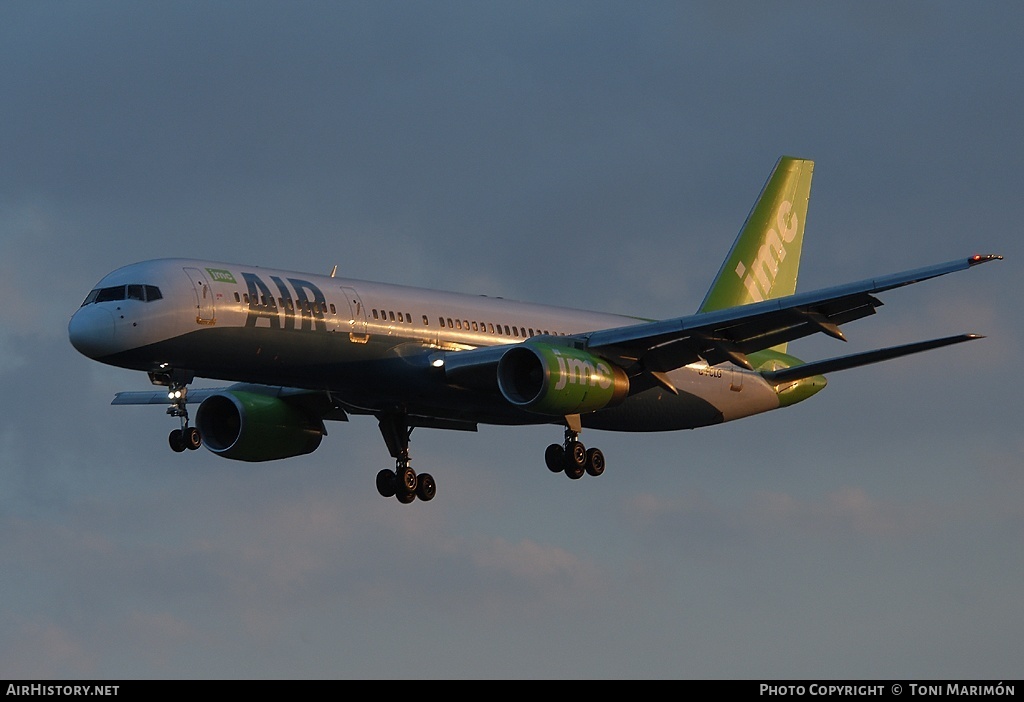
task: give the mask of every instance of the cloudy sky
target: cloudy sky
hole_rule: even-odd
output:
[[[1019,3],[357,2],[66,2],[10,0],[0,6],[0,388],[0,677],[15,678],[993,678],[1019,678],[1024,635],[1024,453],[1020,401],[1023,304],[1019,297],[1024,154]],[[880,314],[847,327],[848,346],[827,338],[793,343],[790,352],[812,359],[961,332],[985,333],[986,340],[834,375],[825,393],[789,409],[699,431],[648,435],[583,433],[609,460],[605,476],[572,482],[546,471],[541,455],[560,429],[482,427],[478,434],[417,430],[414,464],[439,482],[437,500],[404,506],[375,494],[375,472],[393,464],[370,417],[334,426],[316,454],[260,466],[223,460],[206,451],[171,454],[165,436],[175,423],[158,407],[110,407],[113,392],[150,388],[144,375],[100,365],[76,353],[67,340],[67,321],[97,280],[117,266],[148,258],[189,256],[349,276],[655,317],[679,316],[695,310],[775,160],[785,153],[817,161],[799,287],[806,290],[981,253],[1002,253],[1007,260],[884,295]]]

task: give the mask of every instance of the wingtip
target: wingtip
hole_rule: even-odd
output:
[[[1002,260],[1004,256],[995,254],[988,254],[986,255],[975,255],[968,259],[968,264],[972,266],[994,260]]]

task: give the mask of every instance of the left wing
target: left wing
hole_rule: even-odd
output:
[[[242,392],[280,399],[288,404],[308,410],[312,414],[326,420],[348,421],[348,415],[337,399],[328,392],[305,389],[242,383],[225,387],[205,388],[189,388],[184,399],[185,404],[199,404],[210,397],[230,392]],[[173,402],[166,390],[152,390],[148,391],[136,391],[116,392],[111,405],[146,405],[151,404],[166,405]]]
[[[367,415],[376,414],[375,410],[356,407],[345,403],[333,393],[327,391],[243,383],[222,387],[189,389],[184,399],[185,404],[199,404],[211,397],[234,393],[254,394],[278,399],[291,406],[303,409],[310,415],[323,420],[348,421],[349,414]],[[116,392],[111,405],[167,405],[172,402],[166,390]],[[465,420],[456,420],[412,414],[406,417],[410,427],[419,427],[477,432],[477,423]]]

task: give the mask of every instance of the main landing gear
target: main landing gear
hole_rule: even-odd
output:
[[[380,430],[391,455],[397,461],[395,470],[383,469],[376,475],[376,488],[382,497],[395,497],[400,503],[407,504],[412,502],[417,498],[425,502],[433,499],[436,493],[436,484],[432,475],[428,473],[417,474],[412,468],[409,450],[409,440],[413,429],[408,425],[407,416],[402,412],[378,415]]]
[[[168,442],[172,450],[177,453],[187,450],[197,450],[202,444],[201,436],[197,427],[189,426],[189,416],[186,404],[187,392],[187,384],[193,379],[191,373],[175,372],[165,374],[151,374],[150,378],[154,384],[168,386],[168,398],[171,404],[166,411],[169,416],[181,418],[181,428],[171,431],[168,438]]]
[[[554,473],[564,472],[566,476],[573,480],[579,480],[585,473],[593,476],[598,476],[604,473],[605,467],[605,461],[603,453],[600,449],[594,448],[587,449],[579,440],[580,429],[578,424],[568,422],[565,432],[565,437],[563,445],[553,444],[549,445],[545,452],[545,462],[549,470]]]

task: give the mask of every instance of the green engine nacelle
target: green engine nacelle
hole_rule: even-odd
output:
[[[318,447],[325,432],[321,421],[310,417],[297,408],[276,397],[243,391],[228,391],[207,397],[200,405],[196,413],[196,426],[199,430],[204,444],[209,450],[225,458],[254,462],[281,459],[310,453]]]
[[[571,348],[528,342],[509,349],[499,360],[497,373],[499,389],[509,402],[532,412],[555,416],[584,413],[599,410],[619,403],[629,394],[629,379],[621,368],[588,352]]]

